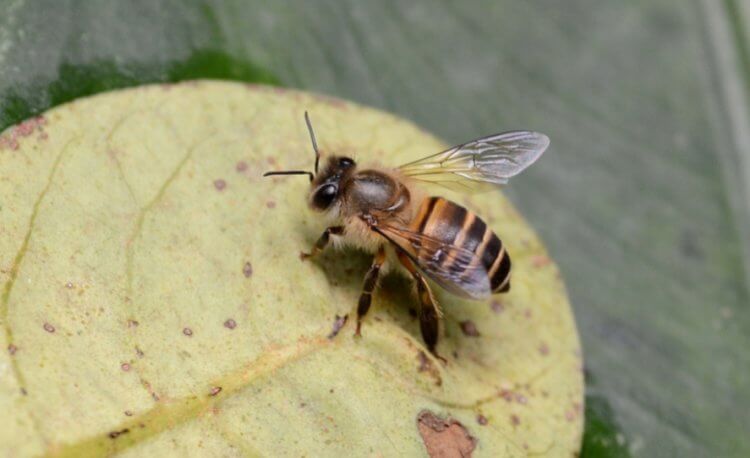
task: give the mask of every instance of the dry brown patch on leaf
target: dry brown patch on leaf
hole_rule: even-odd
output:
[[[422,410],[417,417],[417,425],[428,453],[431,458],[439,458],[470,457],[475,449],[477,441],[467,430],[462,424],[452,418],[444,419],[427,410]]]

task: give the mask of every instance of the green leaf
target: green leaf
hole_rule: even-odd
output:
[[[380,107],[414,121],[453,143],[504,129],[531,128],[550,134],[552,146],[544,159],[506,190],[539,231],[567,278],[583,340],[587,371],[594,376],[587,395],[610,406],[600,410],[615,433],[602,436],[591,427],[585,444],[621,434],[631,453],[640,456],[747,456],[750,452],[746,425],[750,423],[750,356],[744,349],[749,346],[750,172],[748,158],[750,64],[747,2],[643,0],[628,2],[569,1],[563,6],[549,0],[444,2],[267,2],[215,3],[146,0],[134,2],[54,2],[40,8],[33,2],[7,1],[0,19],[0,125],[7,126],[57,103],[49,88],[66,86],[66,100],[83,94],[82,85],[64,83],[63,67],[85,69],[105,61],[129,83],[170,80],[170,69],[204,52],[218,52],[232,62],[244,62],[284,85],[312,89]],[[191,76],[237,77],[197,66]]]
[[[448,194],[479,213],[502,238],[514,261],[513,291],[491,301],[473,302],[435,291],[445,313],[443,337],[438,349],[449,358],[446,366],[427,353],[420,337],[410,283],[397,274],[385,278],[358,340],[340,318],[354,311],[369,259],[352,249],[304,262],[299,257],[323,230],[326,222],[306,208],[307,179],[261,178],[266,169],[311,166],[313,155],[301,113],[311,111],[322,150],[355,153],[360,161],[393,160],[396,165],[440,150],[443,145],[413,125],[392,116],[335,99],[261,86],[214,82],[194,82],[119,91],[73,102],[7,130],[0,138],[0,195],[7,205],[0,248],[3,288],[0,303],[1,344],[0,405],[5,413],[0,434],[1,448],[19,455],[83,456],[125,451],[140,456],[180,455],[195,446],[206,455],[247,454],[283,455],[416,454],[439,450],[477,451],[492,456],[517,456],[533,453],[573,454],[579,450],[583,421],[583,379],[580,346],[562,282],[534,233],[499,192],[470,198]]]

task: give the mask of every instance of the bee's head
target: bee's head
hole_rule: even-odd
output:
[[[322,171],[318,174],[320,155],[309,117],[307,112],[305,112],[305,118],[315,153],[315,158],[314,173],[309,171],[297,170],[277,171],[267,172],[262,176],[281,175],[308,175],[311,182],[311,190],[309,196],[310,205],[314,210],[323,211],[330,209],[333,204],[340,195],[340,190],[342,183],[352,172],[356,164],[351,158],[340,156],[333,156],[328,159]]]
[[[311,189],[309,197],[310,206],[315,210],[322,211],[328,210],[340,196],[340,190],[342,186],[342,182],[346,180],[354,170],[356,164],[351,158],[340,156],[333,156],[328,159],[326,164],[321,172],[315,175],[311,183]]]

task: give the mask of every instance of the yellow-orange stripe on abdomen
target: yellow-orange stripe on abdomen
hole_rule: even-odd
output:
[[[510,279],[511,263],[510,258],[501,241],[482,219],[462,206],[440,197],[429,197],[423,201],[419,208],[416,216],[410,225],[410,230],[427,236],[449,246],[457,246],[474,253],[475,257],[471,265],[481,264],[487,272],[490,283],[491,291],[495,293],[505,292],[510,289]],[[416,253],[417,259],[424,260],[428,255],[429,250],[417,249]],[[456,269],[451,259],[444,260],[446,270]]]

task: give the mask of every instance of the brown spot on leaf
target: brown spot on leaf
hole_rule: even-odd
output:
[[[55,328],[54,326],[50,324],[45,322],[43,325],[43,329],[49,333],[53,333],[55,332]]]
[[[108,436],[112,439],[115,439],[121,435],[125,434],[130,432],[128,428],[124,428],[124,429],[118,431],[114,431],[110,432]]]
[[[142,358],[144,357],[144,353],[140,348],[136,346],[135,348],[136,354],[139,357],[137,358]]]
[[[511,423],[514,427],[519,425],[520,423],[520,419],[517,415],[513,414],[510,417],[510,419]]]
[[[461,322],[460,323],[460,327],[465,336],[476,337],[481,336],[474,322],[470,320],[466,320]]]
[[[224,323],[224,327],[231,330],[236,328],[237,324],[235,320],[230,318],[231,319],[227,319]]]
[[[427,450],[428,455],[432,458],[470,457],[475,449],[477,442],[476,438],[472,437],[464,426],[459,422],[450,418],[444,419],[427,410],[422,410],[417,417],[417,425],[421,436]]]
[[[137,320],[129,319],[127,322],[127,327],[130,328],[134,328],[139,326],[139,322]]]
[[[483,426],[488,424],[488,420],[484,415],[480,414],[477,417],[477,422],[481,425]]]
[[[219,394],[222,390],[222,387],[218,386],[214,387],[213,386],[209,393],[210,396],[215,396]]]
[[[190,337],[193,335],[193,331],[189,327],[185,327],[182,332],[183,332],[184,335]]]
[[[341,316],[337,315],[336,314],[331,333],[326,337],[331,340],[335,338],[346,323],[348,319],[348,315]]]
[[[124,413],[126,416],[133,416],[133,412],[129,410],[124,411]]]
[[[225,189],[227,185],[226,181],[222,179],[215,179],[213,183],[215,188],[219,191],[221,191]]]
[[[17,352],[18,348],[18,347],[13,344],[9,344],[7,348],[8,352],[11,356],[16,354],[15,353]]]
[[[545,342],[541,343],[539,347],[539,351],[541,355],[546,356],[549,354],[549,347]]]
[[[490,305],[493,312],[498,313],[498,314],[503,312],[504,310],[504,306],[501,302],[496,300],[492,300]]]
[[[532,258],[532,265],[536,268],[540,268],[545,266],[551,263],[551,259],[546,256],[542,255],[537,255]]]
[[[130,370],[131,368],[130,364],[128,363],[122,363],[121,365],[121,369],[126,372]]]
[[[418,372],[422,373],[426,373],[432,377],[435,381],[435,385],[439,386],[442,385],[442,380],[439,372],[425,352],[419,351],[417,355],[418,360],[419,364],[418,368]]]
[[[253,273],[253,269],[251,264],[250,262],[246,262],[243,267],[242,271],[244,276],[247,278],[251,277]]]
[[[276,203],[273,201],[267,201],[266,203],[266,207],[270,209],[274,209],[276,207]]]
[[[248,166],[246,162],[244,161],[238,161],[236,165],[236,171],[239,172],[243,172],[247,170]]]

